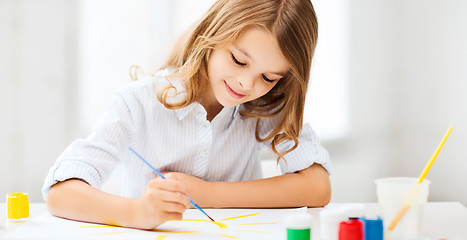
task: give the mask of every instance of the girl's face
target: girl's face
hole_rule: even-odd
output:
[[[258,28],[250,27],[245,30],[234,44],[222,48],[214,49],[208,61],[208,74],[211,93],[220,105],[227,107],[232,107],[250,101],[254,100],[264,95],[270,91],[286,73],[290,69],[290,65],[286,59],[282,54],[274,36],[270,32]]]

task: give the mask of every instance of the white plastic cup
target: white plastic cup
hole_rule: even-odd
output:
[[[380,208],[380,212],[383,219],[384,231],[385,239],[409,239],[419,237],[421,236],[421,229],[424,210],[428,197],[430,181],[425,179],[415,190],[413,190],[418,180],[417,178],[401,177],[393,177],[378,179],[374,182],[376,183],[377,197]],[[411,199],[411,206],[399,221],[393,230],[389,232],[388,228],[394,218],[406,203],[410,193],[415,193]]]

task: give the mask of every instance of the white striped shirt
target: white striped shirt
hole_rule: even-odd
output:
[[[141,197],[147,184],[154,176],[151,169],[129,151],[129,146],[134,149],[156,168],[162,171],[172,171],[186,173],[208,181],[243,181],[263,178],[257,153],[264,146],[270,147],[269,143],[258,143],[255,138],[256,118],[243,118],[238,114],[243,105],[232,107],[225,107],[211,122],[206,119],[207,113],[202,105],[195,102],[186,107],[175,110],[166,109],[157,99],[157,88],[168,83],[164,76],[170,72],[166,70],[158,72],[155,77],[147,78],[130,83],[117,90],[112,101],[103,114],[95,124],[92,133],[85,139],[78,139],[65,149],[51,168],[43,186],[43,194],[44,200],[52,184],[72,178],[83,179],[92,186],[98,188],[107,180],[116,165],[123,164],[121,195],[129,197]],[[329,173],[331,166],[327,152],[319,143],[318,139],[309,125],[305,124],[299,138],[299,147],[285,156],[287,163],[281,160],[280,165],[282,173],[290,173],[305,169],[314,163],[321,164]],[[261,120],[260,129],[261,136],[271,131],[274,125],[275,119]],[[281,152],[294,145],[292,140],[280,144],[276,147]],[[180,91],[184,90],[180,84],[175,86]]]

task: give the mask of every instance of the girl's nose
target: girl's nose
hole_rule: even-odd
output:
[[[239,85],[244,89],[248,89],[246,90],[252,89],[254,88],[255,82],[255,78],[251,76],[245,75],[239,78]]]

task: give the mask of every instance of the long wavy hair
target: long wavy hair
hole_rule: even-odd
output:
[[[234,43],[245,28],[253,26],[261,28],[270,32],[276,39],[282,53],[291,65],[290,71],[265,95],[255,100],[244,103],[245,109],[239,113],[244,117],[252,117],[257,118],[255,133],[257,142],[271,141],[272,150],[278,156],[277,162],[286,154],[298,147],[298,136],[302,129],[304,106],[313,55],[317,43],[318,27],[317,20],[312,3],[308,0],[218,0],[208,11],[177,43],[170,54],[168,59],[161,69],[170,68],[176,71],[166,78],[182,80],[186,88],[185,96],[180,102],[170,103],[166,99],[171,96],[175,88],[170,85],[160,91],[158,97],[159,101],[170,109],[182,108],[200,99],[208,80],[207,63],[213,49]],[[260,136],[259,129],[260,119],[278,117],[279,121],[269,134],[263,138]],[[295,142],[294,146],[284,152],[278,152],[276,146],[287,139]]]

